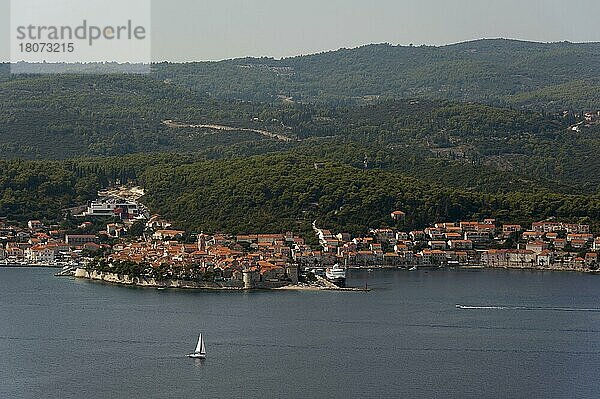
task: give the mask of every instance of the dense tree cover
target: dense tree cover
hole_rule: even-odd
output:
[[[195,93],[225,100],[237,100],[257,102],[305,101],[335,104],[371,100],[375,98],[405,98],[416,97],[478,102],[504,106],[511,105],[539,110],[585,109],[597,106],[600,83],[600,43],[538,43],[510,40],[495,39],[474,41],[439,47],[429,46],[394,46],[387,44],[378,44],[277,60],[270,58],[244,58],[215,62],[202,62],[181,64],[161,63],[153,66],[152,77],[159,81],[190,89]],[[0,65],[0,82],[8,80],[8,65]]]
[[[285,154],[278,154],[238,160],[201,161],[165,170],[161,165],[150,167],[145,173],[148,190],[147,201],[150,206],[163,212],[166,216],[184,223],[184,227],[211,231],[220,230],[234,233],[292,229],[306,232],[315,218],[319,224],[356,233],[363,232],[369,226],[391,225],[390,212],[400,208],[409,214],[405,227],[422,227],[434,221],[470,218],[496,217],[501,220],[528,223],[535,219],[553,216],[575,218],[589,217],[595,221],[600,219],[600,197],[557,194],[543,191],[524,193],[489,194],[428,184],[394,173],[378,170],[363,170],[346,165],[327,162],[325,167],[316,169],[313,157]]]
[[[217,101],[184,88],[145,76],[33,76],[10,79],[0,84],[0,158],[64,158],[80,156],[116,155],[143,152],[200,152],[209,157],[245,156],[309,146],[320,148],[350,142],[375,148],[385,162],[371,162],[371,166],[383,167],[420,176],[424,174],[438,180],[463,181],[467,187],[481,183],[481,179],[455,179],[462,173],[472,176],[489,174],[487,170],[499,169],[499,173],[517,175],[513,180],[548,180],[590,191],[597,191],[595,183],[600,177],[599,159],[593,149],[600,145],[598,133],[576,134],[567,131],[567,126],[576,121],[572,114],[565,117],[479,105],[434,100],[387,100],[365,105],[330,106],[303,104],[259,104],[237,101]],[[228,132],[189,128],[170,128],[160,122],[167,119],[191,123],[219,124],[264,129],[306,142],[280,142],[254,133],[237,131]],[[505,180],[495,175],[484,188],[502,187]],[[511,190],[520,189],[521,184],[510,184]]]
[[[160,122],[167,119],[191,123],[219,123],[240,127],[257,127],[282,130],[281,123],[268,121],[259,125],[251,121],[267,106],[236,102],[217,102],[187,89],[168,84],[146,76],[82,76],[67,75],[19,77],[0,83],[0,157],[61,158],[86,155],[92,156],[179,150],[192,151],[233,142],[252,143],[268,140],[258,134],[245,132],[217,132],[203,129],[169,128]]]
[[[425,182],[399,173],[377,169],[363,169],[316,154],[302,154],[298,151],[242,158],[211,160],[188,156],[168,156],[138,155],[121,158],[104,158],[67,161],[1,161],[0,166],[5,172],[0,179],[0,214],[22,221],[33,218],[55,220],[63,208],[84,203],[94,197],[97,189],[118,179],[142,184],[146,189],[145,203],[152,209],[175,221],[178,226],[193,230],[220,231],[234,233],[294,230],[310,235],[311,223],[316,219],[319,224],[354,233],[363,233],[367,227],[393,225],[388,213],[399,208],[409,213],[408,220],[400,227],[411,228],[422,227],[434,221],[473,218],[496,217],[499,221],[525,223],[551,216],[573,219],[585,219],[594,223],[600,221],[600,196],[558,194],[545,190],[487,193]],[[316,161],[322,162],[324,167],[315,168]]]
[[[398,146],[384,147],[377,145],[362,145],[352,142],[339,142],[331,141],[324,145],[315,145],[312,141],[308,141],[292,151],[296,154],[313,156],[320,160],[328,160],[334,162],[339,162],[359,168],[365,168],[365,156],[368,169],[382,169],[442,186],[468,189],[477,191],[494,193],[503,192],[525,192],[546,191],[564,193],[582,192],[582,187],[569,181],[562,183],[554,179],[539,178],[520,172],[499,170],[493,165],[488,165],[482,161],[474,162],[461,157],[455,158],[444,156],[431,157],[431,153],[424,149],[419,150],[414,147],[404,147]]]
[[[586,79],[570,81],[566,83],[557,85],[544,87],[531,91],[519,93],[505,97],[506,103],[516,107],[543,110],[549,112],[559,109],[595,109],[600,102],[600,85],[597,81],[588,78]]]
[[[23,222],[30,219],[57,220],[62,214],[62,209],[83,203],[94,197],[101,185],[97,177],[90,173],[80,174],[71,164],[54,162],[0,161],[0,215]]]
[[[599,86],[600,44],[548,43],[535,43],[510,40],[480,40],[441,47],[425,46],[413,47],[378,44],[280,60],[265,58],[249,58],[207,63],[177,64],[158,64],[155,69],[155,75],[224,99],[240,99],[254,101],[274,101],[282,97],[300,101],[322,101],[330,103],[343,103],[376,97],[393,98],[422,97],[501,104],[515,104],[552,110],[589,108],[597,104],[597,90],[580,92],[574,97],[568,97],[571,85],[584,84],[591,88]]]
[[[530,180],[543,180],[565,186],[570,186],[576,191],[598,192],[600,177],[600,158],[596,150],[600,145],[600,128],[585,129],[578,133],[567,128],[578,120],[572,114],[560,115],[493,107],[476,104],[465,104],[442,101],[414,100],[391,100],[363,106],[338,107],[334,109],[314,110],[310,119],[302,122],[297,132],[300,137],[317,137],[330,138],[325,142],[332,143],[331,137],[376,148],[387,161],[382,163],[370,162],[374,166],[410,171],[416,175],[424,169],[441,178],[449,177],[448,169],[462,168],[468,180],[474,181],[468,177],[477,174],[489,175],[489,169],[496,170],[492,178],[498,180],[496,186],[512,181],[507,188],[512,190],[521,189],[517,181]],[[451,162],[438,162],[445,159]],[[305,106],[303,112],[309,112]],[[438,168],[431,169],[432,164]]]
[[[0,65],[0,159],[61,159],[66,161],[0,161],[0,214],[21,220],[33,218],[54,219],[66,208],[93,198],[97,189],[119,181],[134,181],[147,187],[147,203],[187,228],[241,232],[293,229],[307,232],[313,219],[350,232],[390,222],[387,213],[396,206],[411,213],[406,226],[421,226],[433,220],[494,215],[504,221],[524,222],[547,216],[599,219],[597,194],[600,177],[600,128],[593,127],[576,134],[567,128],[580,120],[574,114],[598,108],[600,44],[545,44],[500,40],[487,40],[442,47],[409,47],[378,45],[281,60],[243,59],[209,63],[156,64],[151,75],[100,75],[8,76],[7,65]],[[168,119],[191,124],[215,124],[266,130],[293,138],[289,143],[249,132],[170,127],[161,122]],[[325,169],[314,169],[314,161],[327,164]],[[566,115],[554,111],[569,109]]]
[[[88,201],[96,198],[98,190],[115,184],[117,180],[123,182],[135,182],[149,166],[159,163],[175,166],[191,162],[195,158],[170,154],[161,154],[149,157],[137,156],[114,158],[95,158],[60,161],[0,160],[0,215],[21,222],[33,219],[39,219],[47,221],[56,221],[63,216],[68,216],[67,208],[83,205]],[[78,223],[68,218],[63,221],[63,228],[70,229],[76,227]]]

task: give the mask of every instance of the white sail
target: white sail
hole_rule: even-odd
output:
[[[205,355],[206,353],[204,341],[201,335],[201,346],[200,353],[201,355]]]
[[[199,337],[197,345],[195,351],[195,353],[204,353],[202,352],[204,349],[204,344],[202,334],[200,334]]]

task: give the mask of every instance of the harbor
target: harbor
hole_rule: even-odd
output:
[[[597,273],[599,265],[600,238],[592,233],[590,225],[551,218],[533,223],[529,226],[501,223],[492,218],[435,223],[420,230],[405,230],[406,212],[397,209],[389,214],[389,227],[365,227],[366,234],[356,235],[320,227],[317,219],[312,222],[312,237],[292,231],[243,234],[210,233],[190,231],[178,228],[175,223],[150,210],[140,202],[145,190],[135,186],[118,186],[98,192],[98,198],[81,207],[68,211],[75,212],[68,229],[48,221],[30,220],[24,225],[0,217],[0,267],[48,267],[57,269],[56,277],[69,276],[121,285],[160,288],[242,291],[257,290],[314,290],[369,291],[371,287],[347,285],[347,273],[351,270],[401,269],[411,272],[438,269],[527,269]]]

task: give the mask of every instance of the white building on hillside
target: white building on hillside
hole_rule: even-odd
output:
[[[140,211],[137,203],[115,196],[105,197],[90,203],[83,215],[85,216],[108,217],[112,217],[116,216],[125,219],[134,219],[140,217]]]

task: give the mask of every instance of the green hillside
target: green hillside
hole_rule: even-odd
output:
[[[30,217],[51,218],[61,214],[61,209],[92,199],[97,189],[117,181],[134,181],[147,187],[147,204],[185,227],[238,232],[309,228],[313,217],[350,232],[389,222],[387,215],[394,207],[410,211],[409,225],[419,227],[435,219],[494,216],[504,221],[523,222],[552,215],[574,218],[589,217],[597,223],[600,173],[600,125],[584,126],[578,133],[569,127],[582,122],[582,111],[598,110],[600,44],[536,43],[502,40],[485,40],[440,47],[404,47],[381,44],[280,60],[261,58],[185,64],[155,64],[151,75],[48,75],[10,76],[5,65],[0,65],[0,214],[21,220]],[[314,169],[314,162],[326,165],[324,169]]]
[[[440,47],[428,46],[413,47],[378,44],[280,60],[266,58],[254,59],[238,59],[213,63],[160,64],[155,67],[155,75],[219,98],[257,101],[276,101],[280,95],[296,101],[322,101],[331,103],[368,100],[374,98],[405,98],[416,97],[480,102],[498,105],[513,105],[552,111],[597,107],[597,90],[600,85],[600,43],[538,43],[496,39],[475,41]],[[590,89],[571,97],[572,88],[582,85]]]
[[[0,166],[5,172],[0,179],[0,213],[23,222],[31,217],[54,221],[65,207],[83,203],[94,197],[96,190],[117,180],[137,182],[146,188],[145,203],[153,210],[174,221],[177,226],[192,230],[219,231],[231,233],[293,230],[310,235],[311,223],[316,219],[323,225],[357,234],[364,233],[370,227],[394,225],[388,214],[400,208],[409,214],[403,228],[421,228],[434,221],[494,217],[501,222],[529,223],[534,220],[552,216],[585,221],[598,226],[600,221],[600,196],[556,194],[546,190],[489,193],[422,182],[415,178],[384,170],[365,170],[334,161],[326,161],[316,170],[314,162],[323,158],[307,154],[281,153],[228,160],[199,160],[192,157],[168,156],[133,156],[122,158],[91,159],[76,161],[0,161]]]

